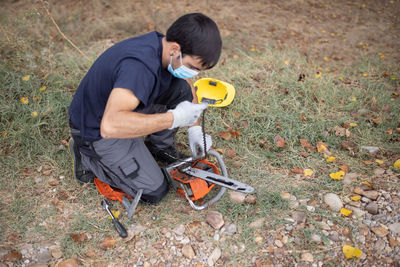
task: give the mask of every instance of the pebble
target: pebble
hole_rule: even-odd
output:
[[[379,151],[379,147],[369,146],[361,146],[361,149],[366,151],[371,154],[377,154]]]
[[[356,181],[358,176],[358,174],[356,173],[347,173],[344,177],[343,182],[344,184],[349,185]]]
[[[208,211],[206,217],[206,219],[207,223],[211,225],[214,229],[219,230],[224,224],[224,222],[223,217],[221,213],[217,211]]]
[[[376,202],[372,202],[368,204],[365,208],[369,213],[374,215],[378,214],[378,204]]]
[[[288,242],[288,236],[283,236],[282,241],[283,244],[287,244]]]
[[[369,190],[371,191],[365,191],[364,190],[363,195],[366,197],[370,199],[375,200],[378,198],[379,194],[378,192],[374,190]]]
[[[214,239],[215,241],[219,241],[220,239],[220,235],[216,232],[214,235]]]
[[[320,224],[319,225],[322,230],[330,230],[331,228],[330,227],[326,222],[322,221],[318,223]]]
[[[301,260],[304,261],[309,262],[313,262],[314,260],[314,258],[312,254],[310,253],[303,253],[301,256]]]
[[[400,223],[398,222],[396,223],[390,224],[388,227],[390,230],[391,231],[395,233],[395,234],[399,234],[400,232]]]
[[[191,259],[193,259],[195,257],[195,253],[191,245],[184,245],[182,249],[182,253],[184,257]]]
[[[365,203],[369,203],[372,201],[370,199],[365,197],[361,197],[361,201]]]
[[[353,211],[354,215],[358,218],[362,218],[366,213],[367,212],[359,208],[355,207],[348,207],[349,209]]]
[[[286,200],[290,200],[291,198],[291,197],[290,193],[286,192],[282,192],[281,194],[281,198]],[[295,200],[297,199],[293,196],[295,199],[293,200]]]
[[[305,212],[299,211],[294,211],[292,215],[293,220],[294,220],[298,223],[305,223],[307,218],[307,214]]]
[[[321,241],[321,237],[317,234],[313,234],[311,237],[311,239],[313,242],[320,243]]]
[[[246,195],[246,194],[240,192],[234,191],[229,191],[230,198],[232,202],[239,204],[243,203],[245,201]]]
[[[180,243],[182,244],[186,244],[190,243],[190,239],[189,238],[186,238],[182,239]]]
[[[385,248],[386,244],[384,240],[385,239],[380,239],[375,243],[374,248],[378,253],[384,252],[383,251]]]
[[[370,111],[368,109],[362,108],[358,110],[357,113],[362,116],[363,116],[367,115]]]
[[[339,242],[340,241],[340,237],[338,233],[336,231],[332,231],[328,237],[329,239],[335,242]]]
[[[183,226],[182,224],[178,226],[172,230],[174,233],[180,236],[181,236],[185,233],[185,229],[186,231],[184,224]]]
[[[316,207],[312,206],[307,205],[307,210],[311,212],[314,212],[315,210],[315,208]]]
[[[221,256],[221,252],[220,248],[216,247],[212,252],[208,258],[207,262],[209,266],[214,266],[214,265],[218,260]]]
[[[380,176],[378,175],[382,175],[386,172],[385,171],[383,168],[377,168],[375,169],[374,170],[374,174]]]
[[[234,224],[232,223],[228,225],[225,230],[227,234],[231,234],[232,235],[236,233],[237,231],[237,226]]]
[[[324,202],[328,205],[330,209],[336,211],[340,211],[342,207],[343,209],[343,204],[341,200],[338,195],[337,195],[333,193],[329,193],[324,196]]]
[[[279,248],[283,247],[283,242],[282,241],[277,239],[278,240],[275,240],[274,244]]]
[[[264,224],[265,218],[260,218],[256,220],[249,224],[249,227],[252,228],[259,228],[263,226]]]

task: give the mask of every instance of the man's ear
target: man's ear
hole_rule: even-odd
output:
[[[181,50],[181,49],[180,45],[176,42],[169,42],[169,54],[172,55],[178,55]]]

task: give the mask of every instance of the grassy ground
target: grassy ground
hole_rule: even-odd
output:
[[[219,4],[212,12],[222,26],[225,48],[221,62],[215,69],[202,73],[200,77],[214,77],[232,83],[238,91],[235,100],[229,107],[222,109],[209,109],[207,113],[206,129],[213,137],[215,147],[224,153],[230,176],[254,186],[258,200],[256,204],[233,204],[227,195],[213,208],[223,213],[227,222],[238,224],[240,235],[226,244],[226,264],[247,265],[253,257],[263,258],[261,246],[254,239],[279,226],[290,215],[289,202],[280,197],[281,192],[288,192],[300,199],[321,199],[321,194],[332,191],[344,196],[349,191],[344,185],[329,178],[329,173],[338,171],[341,165],[348,164],[352,172],[360,173],[366,180],[378,165],[376,159],[383,160],[383,167],[388,168],[400,157],[399,83],[400,71],[396,58],[365,49],[357,50],[358,55],[344,62],[304,54],[304,46],[296,47],[279,45],[280,38],[288,43],[292,34],[275,36],[274,30],[268,29],[255,40],[246,42],[251,34],[248,23],[240,30],[240,21],[233,21],[239,15],[237,2],[230,14]],[[137,257],[129,252],[120,253],[130,244],[118,244],[114,250],[99,253],[99,244],[106,236],[116,234],[97,204],[101,199],[93,187],[79,185],[72,176],[71,163],[65,144],[69,137],[67,122],[67,109],[78,84],[93,60],[113,42],[153,29],[164,31],[173,18],[185,12],[200,10],[202,6],[194,7],[187,4],[176,9],[164,3],[139,1],[125,8],[122,0],[111,8],[106,0],[101,5],[93,1],[62,1],[49,7],[57,22],[89,58],[88,60],[61,37],[47,16],[42,4],[7,3],[1,17],[0,106],[0,140],[0,193],[1,243],[18,248],[22,243],[56,241],[61,243],[63,258],[79,257],[84,264],[89,251],[95,251],[101,261],[109,261],[114,257],[124,259]],[[161,229],[203,220],[206,212],[192,212],[186,203],[171,192],[164,201],[155,206],[139,206],[135,223],[152,227],[145,240],[150,244],[158,241]],[[305,137],[315,149],[317,142],[324,142],[337,159],[334,163],[327,163],[318,151],[304,149],[299,141]],[[318,247],[309,241],[314,230],[306,229],[299,233],[303,242],[292,246],[294,259],[302,250],[317,251]],[[317,209],[318,216],[330,219],[342,226],[352,228],[357,227],[321,207]],[[245,226],[263,216],[267,221],[266,227],[254,230]],[[92,238],[83,244],[72,240],[70,233],[85,233]],[[365,145],[380,147],[380,153],[373,157],[358,148]],[[244,243],[248,249],[240,255],[229,253],[229,247]],[[240,133],[239,138],[221,139],[219,134],[230,129]],[[292,168],[313,169],[311,177],[291,173]],[[353,141],[358,147],[350,151],[342,147],[342,141]],[[383,181],[380,188],[399,188],[399,181],[392,183]],[[285,141],[285,147],[277,147],[274,140],[279,134]],[[183,130],[178,140],[182,148],[188,150]],[[303,32],[318,39],[319,27]],[[348,129],[348,136],[335,133],[335,126]],[[335,262],[319,253],[316,259],[327,262]],[[280,30],[280,24],[275,21],[275,32]],[[355,127],[345,127],[351,123],[357,123]],[[371,161],[373,165],[366,165],[364,161]],[[128,224],[128,219],[122,218],[123,223]],[[116,10],[125,10],[120,15]],[[132,18],[141,18],[132,23]],[[171,212],[178,215],[171,218]]]

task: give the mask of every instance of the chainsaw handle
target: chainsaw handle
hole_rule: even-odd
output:
[[[217,194],[217,195],[212,198],[208,201],[206,202],[202,205],[196,205],[190,198],[185,187],[182,184],[181,187],[182,188],[189,203],[192,208],[199,211],[204,209],[218,201],[223,196],[226,191],[226,188],[221,186],[220,190]],[[216,157],[222,173],[222,176],[228,177],[226,166],[223,161],[222,157],[217,151],[210,149],[208,152],[209,155],[212,155]]]

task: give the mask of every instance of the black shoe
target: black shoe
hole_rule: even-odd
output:
[[[177,161],[187,159],[189,156],[182,153],[178,152],[174,146],[170,146],[166,148],[162,149],[155,149],[152,145],[147,142],[145,142],[146,145],[150,152],[156,160],[167,165],[168,165]]]
[[[94,183],[94,178],[96,178],[95,174],[91,171],[89,170],[85,170],[82,165],[80,152],[79,151],[78,147],[75,143],[73,138],[71,138],[69,142],[69,150],[71,154],[73,161],[74,175],[77,180],[82,183]]]

